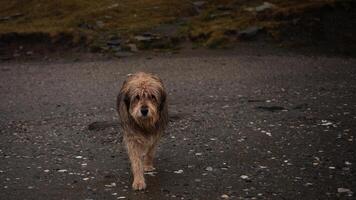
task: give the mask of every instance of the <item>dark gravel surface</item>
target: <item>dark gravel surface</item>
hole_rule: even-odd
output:
[[[355,129],[356,119],[356,59],[288,54],[262,54],[216,53],[177,54],[175,55],[141,56],[115,60],[92,62],[74,62],[58,61],[54,62],[0,63],[0,199],[197,199],[354,199],[356,187]],[[121,134],[116,122],[115,99],[125,75],[140,70],[157,73],[165,82],[169,95],[171,117],[169,126],[159,148],[156,160],[156,171],[146,175],[148,189],[138,193],[131,190],[131,175],[126,153],[121,143]]]

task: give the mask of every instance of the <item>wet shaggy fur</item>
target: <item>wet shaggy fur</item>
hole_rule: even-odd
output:
[[[123,132],[124,133],[123,140],[126,146],[129,158],[131,162],[131,167],[133,175],[133,182],[132,186],[134,190],[141,190],[146,188],[146,185],[144,177],[144,171],[150,171],[154,170],[153,163],[154,154],[159,140],[168,122],[168,112],[166,94],[163,84],[160,78],[154,75],[142,72],[140,72],[129,76],[125,82],[124,82],[117,99],[117,107]],[[147,114],[141,110],[147,110]]]

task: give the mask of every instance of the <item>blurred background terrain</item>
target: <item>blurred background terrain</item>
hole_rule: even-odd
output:
[[[83,51],[111,53],[119,57],[129,55],[139,50],[149,49],[168,50],[176,50],[188,46],[194,48],[231,48],[245,41],[261,41],[275,44],[279,46],[296,49],[306,47],[312,47],[335,54],[340,54],[349,56],[355,54],[356,4],[351,0],[272,0],[268,1],[254,0],[207,0],[203,1],[183,0],[120,0],[64,0],[60,1],[38,0],[1,0],[0,5],[0,54],[4,60],[10,57],[31,56],[36,53],[43,53],[49,51],[62,51],[69,48]]]

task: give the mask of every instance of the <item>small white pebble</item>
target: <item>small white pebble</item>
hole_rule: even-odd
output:
[[[338,188],[337,191],[339,193],[351,193],[351,190],[346,188]]]
[[[250,178],[246,175],[241,175],[240,178],[245,179],[243,180]]]
[[[83,178],[84,181],[86,181],[90,179],[86,177],[87,178]]]
[[[224,194],[220,196],[222,197],[220,198],[227,199],[230,197],[228,195]]]
[[[348,165],[352,165],[352,163],[348,161],[345,161],[345,164]]]
[[[183,172],[183,170],[181,169],[173,172],[177,174],[182,174]]]

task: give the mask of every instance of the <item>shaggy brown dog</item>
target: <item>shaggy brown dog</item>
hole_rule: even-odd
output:
[[[128,155],[130,159],[133,176],[133,182],[132,187],[136,190],[141,190],[146,188],[144,176],[144,171],[150,171],[154,170],[153,164],[153,160],[157,144],[168,122],[168,110],[167,106],[166,93],[161,79],[154,75],[141,72],[128,76],[127,80],[124,82],[117,99],[117,107],[124,136],[124,143],[126,144]]]

